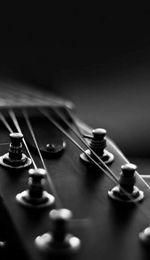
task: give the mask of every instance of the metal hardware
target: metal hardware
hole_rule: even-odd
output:
[[[10,139],[11,141],[9,147],[8,153],[7,153],[0,157],[0,164],[5,167],[18,169],[23,168],[30,166],[32,162],[31,159],[26,156],[22,151],[22,143],[23,135],[20,133],[11,133],[10,135]]]
[[[90,147],[100,158],[105,164],[109,164],[113,162],[114,158],[114,155],[111,153],[107,151],[106,146],[106,137],[105,139],[106,133],[107,133],[105,129],[99,128],[92,130],[92,136],[86,135],[84,135],[85,138],[90,139]],[[85,152],[86,153],[81,153],[80,157],[85,163],[93,165],[91,164],[93,164],[86,155],[87,154],[91,156],[95,161],[99,161],[98,160],[94,155],[88,148]]]
[[[54,205],[55,200],[54,196],[50,194],[46,191],[44,189],[45,180],[46,176],[46,170],[44,169],[30,169],[29,171],[28,186],[28,190],[26,190],[18,194],[17,194],[16,198],[18,202],[25,206],[34,207],[44,207],[51,206],[53,203]]]
[[[112,189],[108,191],[108,194],[111,199],[124,202],[138,202],[144,199],[144,192],[140,190],[139,189],[139,188],[135,186],[136,181],[135,172],[137,168],[137,166],[133,164],[129,163],[124,165],[121,168],[122,171],[121,172],[119,181],[119,185],[116,186]],[[126,193],[124,192],[122,191],[126,191]],[[128,195],[130,196],[127,196]]]
[[[52,223],[52,231],[48,233],[42,234],[44,235],[39,236],[35,239],[35,243],[38,248],[46,253],[58,254],[63,253],[71,253],[76,252],[79,250],[81,243],[80,239],[69,233],[68,232],[68,224],[72,217],[72,213],[70,210],[66,209],[55,209],[50,212],[49,216],[50,220]]]

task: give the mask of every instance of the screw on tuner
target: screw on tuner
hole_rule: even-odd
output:
[[[0,164],[5,167],[16,169],[24,168],[30,166],[32,162],[31,159],[26,156],[22,151],[22,143],[23,135],[20,133],[15,133],[15,132],[10,134],[10,143],[8,153],[7,153],[0,157]]]
[[[25,206],[32,207],[36,207],[38,208],[50,206],[54,204],[55,200],[54,196],[50,194],[46,191],[44,189],[45,181],[47,174],[46,170],[38,168],[39,169],[31,169],[29,170],[28,185],[28,189],[18,194],[17,194],[16,198],[18,202]]]
[[[49,216],[52,227],[51,232],[45,233],[39,236],[35,239],[35,243],[38,249],[44,252],[45,253],[60,254],[64,253],[65,254],[77,252],[79,250],[81,243],[80,239],[76,237],[68,232],[68,226],[70,221],[72,217],[72,213],[70,210],[66,209],[62,208],[64,209],[55,209],[51,211],[50,210]]]
[[[121,168],[122,172],[121,170],[119,181],[119,185],[116,186],[112,189],[108,191],[108,194],[110,198],[117,201],[128,202],[138,202],[144,199],[144,195],[143,191],[139,190],[139,188],[135,186],[136,180],[135,173],[137,168],[136,165],[129,163],[124,165]]]
[[[80,155],[80,157],[85,163],[89,164],[93,164],[89,159],[87,155],[91,156],[95,161],[99,161],[98,160],[94,154],[95,153],[105,164],[109,164],[113,162],[114,158],[114,155],[111,153],[106,150],[108,149],[105,149],[107,145],[106,137],[106,133],[107,133],[105,129],[101,128],[97,128],[92,131],[92,136],[86,135],[84,135],[85,138],[90,139],[90,148],[92,149],[87,149],[85,152]],[[94,153],[91,152],[94,151]]]

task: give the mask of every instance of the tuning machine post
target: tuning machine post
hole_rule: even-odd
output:
[[[37,208],[45,207],[50,206],[54,204],[55,200],[54,196],[45,191],[44,188],[45,181],[47,174],[45,169],[37,168],[39,169],[30,169],[29,172],[28,185],[28,189],[18,194],[17,194],[16,198],[18,202],[25,206]]]
[[[114,158],[114,155],[108,151],[107,152],[106,145],[107,147],[107,142],[105,136],[106,138],[106,133],[107,133],[105,129],[101,128],[97,128],[92,131],[92,136],[86,135],[83,136],[91,141],[89,145],[90,147],[97,155],[105,164],[109,164],[113,162]],[[80,154],[80,157],[82,161],[88,164],[93,165],[93,162],[89,159],[87,155],[91,156],[95,161],[99,162],[98,158],[94,155],[90,149],[87,149],[85,152]]]
[[[108,192],[109,197],[114,200],[124,202],[138,202],[144,199],[144,192],[140,190],[136,185],[135,187],[136,179],[135,174],[137,167],[135,164],[127,163],[121,167],[121,171],[119,180],[119,184],[110,190]]]
[[[0,164],[5,167],[9,168],[18,169],[24,168],[30,166],[32,162],[31,159],[26,156],[22,151],[22,141],[23,137],[22,133],[15,132],[10,134],[10,143],[8,153],[7,153],[0,157]]]
[[[70,221],[72,217],[72,213],[70,210],[66,209],[62,208],[64,209],[55,209],[51,211],[50,210],[49,216],[52,227],[51,231],[42,235],[38,236],[35,240],[35,243],[38,249],[46,253],[51,254],[62,254],[74,253],[78,251],[80,247],[81,243],[80,239],[69,233],[68,232],[68,226]]]

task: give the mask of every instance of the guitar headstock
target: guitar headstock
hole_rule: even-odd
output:
[[[3,99],[0,103],[1,108],[0,157],[0,201],[1,213],[0,217],[1,237],[0,252],[5,253],[5,259],[10,255],[16,259],[44,260],[49,259],[85,259],[89,260],[108,259],[123,260],[127,259],[131,260],[135,259],[139,260],[149,256],[148,250],[144,248],[142,242],[139,238],[139,233],[149,226],[149,214],[150,188],[148,183],[137,173],[135,165],[130,163],[114,143],[108,138],[105,130],[101,128],[93,130],[78,119],[71,111],[70,103],[38,92],[32,93],[28,90],[24,95],[24,101],[20,99],[20,95],[9,98],[10,102],[5,99],[5,93]],[[30,96],[30,102],[26,99]]]

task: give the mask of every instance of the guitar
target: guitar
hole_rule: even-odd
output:
[[[149,229],[150,221],[150,187],[147,179],[145,180],[137,171],[135,165],[129,162],[119,149],[107,135],[105,129],[101,128],[92,129],[84,123],[75,115],[72,103],[39,90],[22,85],[7,82],[1,83],[0,112],[0,228],[0,251],[1,259],[16,259],[35,260],[58,259],[73,259],[84,260],[99,259],[132,260],[149,259],[150,253],[150,233]]]

